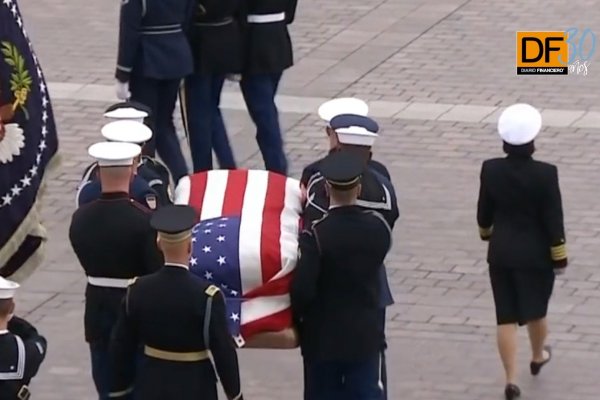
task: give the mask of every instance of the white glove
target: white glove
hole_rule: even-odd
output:
[[[131,96],[131,94],[129,90],[129,83],[127,82],[123,82],[117,81],[116,86],[116,95],[119,100],[123,101],[127,101]]]

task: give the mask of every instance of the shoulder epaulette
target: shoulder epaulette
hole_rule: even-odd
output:
[[[205,292],[208,296],[213,297],[218,291],[219,293],[219,289],[218,287],[214,285],[210,285],[205,291]]]

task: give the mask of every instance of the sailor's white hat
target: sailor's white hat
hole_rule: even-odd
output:
[[[132,166],[134,162],[134,159],[141,154],[141,147],[136,144],[124,142],[98,142],[89,147],[88,154],[96,159],[100,167]]]
[[[126,142],[140,145],[148,141],[152,136],[152,131],[148,126],[140,122],[129,120],[117,120],[119,121],[114,121],[107,124],[102,127],[101,132],[105,139],[112,142]]]
[[[349,98],[338,98],[330,100],[320,105],[318,112],[320,118],[329,123],[335,116],[343,114],[349,114],[365,116],[368,114],[369,108],[368,104],[361,99],[347,97]]]
[[[542,126],[542,117],[540,112],[531,105],[523,103],[519,103],[507,107],[501,114],[498,121],[498,132],[503,141],[512,145],[522,145],[533,141],[538,134]]]

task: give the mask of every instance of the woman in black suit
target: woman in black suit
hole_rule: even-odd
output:
[[[507,157],[484,160],[481,171],[477,218],[481,239],[489,242],[487,258],[496,311],[498,348],[506,374],[505,397],[509,400],[520,397],[520,390],[515,381],[516,371],[517,326],[527,325],[532,351],[530,370],[532,375],[537,375],[541,369],[551,358],[551,348],[546,345],[547,327],[546,316],[556,274],[563,272],[567,264],[561,195],[556,166],[532,159],[535,148],[534,140],[541,128],[542,122],[541,114],[532,106],[525,104],[516,104],[507,108],[499,118],[498,131],[503,141],[503,148]]]

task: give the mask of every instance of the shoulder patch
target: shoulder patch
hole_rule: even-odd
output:
[[[214,285],[210,285],[205,291],[205,292],[208,296],[213,297],[218,291],[219,293],[219,289],[218,287]]]

